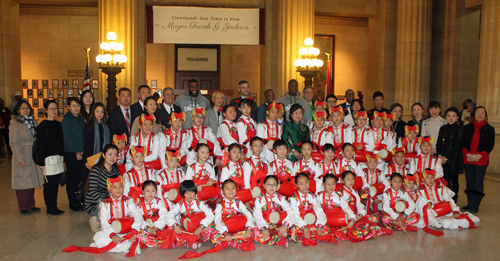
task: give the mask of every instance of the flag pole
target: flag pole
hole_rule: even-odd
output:
[[[330,70],[330,57],[331,53],[326,53],[325,51],[325,53],[327,56],[327,69],[326,82],[325,86],[326,86],[325,90],[324,101],[326,101],[326,98],[328,94],[329,83],[330,84],[328,80],[332,78],[330,77],[329,77],[331,73]]]

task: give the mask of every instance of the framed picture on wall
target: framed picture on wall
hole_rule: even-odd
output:
[[[44,118],[45,117],[44,110],[45,109],[39,109],[37,110],[38,112],[38,118]]]
[[[47,97],[50,98],[54,98],[54,90],[52,89],[48,90],[47,91]]]
[[[62,101],[62,106],[65,107],[68,105],[68,99],[67,98],[63,98]]]
[[[68,91],[67,89],[67,97],[73,97],[74,95],[73,90],[69,89]]]
[[[28,89],[27,92],[27,98],[33,98],[33,90],[32,89]]]
[[[33,100],[32,98],[32,107],[39,107],[39,102],[38,98],[34,98]]]
[[[38,87],[38,80],[32,80],[32,89],[37,89]]]
[[[58,108],[58,117],[64,117],[64,108]]]
[[[42,88],[41,90],[37,90],[37,98],[43,98],[44,96],[44,94],[43,96],[44,92]]]
[[[58,92],[58,97],[60,98],[64,97],[64,94],[63,89],[58,89],[57,92],[58,90],[57,94]]]
[[[28,80],[24,79],[23,81],[22,79],[22,87],[23,89],[27,89],[28,87]]]
[[[48,80],[42,80],[42,88],[46,88],[44,89],[48,88]]]
[[[64,88],[68,88],[69,80],[67,79],[63,79],[62,82],[62,87]]]
[[[77,79],[73,79],[72,82],[72,88],[76,89],[79,88],[79,80]]]
[[[83,91],[84,90],[78,90],[78,97],[80,98]]]
[[[94,89],[98,89],[98,85],[99,83],[98,82],[100,81],[96,80],[92,80],[92,88]]]
[[[58,85],[59,81],[57,79],[53,79],[52,82],[52,89],[56,89],[60,87]]]
[[[152,80],[151,83],[151,87],[152,89],[156,89],[157,87],[157,80]]]

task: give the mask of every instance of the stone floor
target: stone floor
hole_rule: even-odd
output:
[[[492,179],[486,179],[486,196],[478,215],[481,220],[480,229],[468,230],[445,231],[444,237],[437,237],[427,234],[421,230],[417,233],[410,232],[408,237],[402,232],[396,232],[390,236],[385,236],[372,241],[359,243],[339,242],[339,245],[321,243],[317,246],[307,247],[294,243],[290,243],[288,249],[278,246],[272,247],[268,246],[256,245],[256,250],[252,252],[245,252],[229,249],[203,257],[199,260],[298,260],[335,258],[349,260],[389,260],[394,259],[421,260],[499,260],[500,223],[495,215],[500,214],[500,204],[493,193],[500,190],[500,181]],[[0,222],[3,226],[0,241],[0,260],[126,260],[123,254],[107,254],[97,255],[79,252],[67,254],[60,250],[71,245],[88,246],[92,241],[93,234],[90,230],[88,221],[89,217],[87,213],[75,213],[69,211],[65,188],[60,188],[59,199],[59,207],[66,212],[63,216],[55,217],[46,215],[41,188],[36,189],[37,206],[42,208],[42,212],[26,216],[19,215],[14,191],[10,185],[11,161],[7,158],[0,158],[0,200],[4,203],[0,205]],[[175,259],[186,253],[186,248],[171,250],[146,249],[134,259],[141,260]],[[459,205],[465,205],[465,195],[461,193],[459,199]],[[202,245],[201,252],[212,246],[209,242]],[[461,174],[461,185],[466,182]]]

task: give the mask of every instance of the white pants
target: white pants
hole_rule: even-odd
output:
[[[95,245],[99,248],[105,247],[106,246],[112,242],[111,238],[110,238],[108,233],[105,233],[101,231],[95,234],[93,240],[94,238]],[[107,252],[122,252],[127,253],[132,243],[130,240],[123,240],[122,242],[117,245],[117,246]],[[118,236],[122,237],[126,234],[118,234]]]
[[[436,218],[432,210],[427,209],[426,211],[428,211],[428,215],[429,225],[435,227],[434,223],[435,224],[438,223],[442,225],[444,229],[465,229],[470,227],[468,220],[464,219],[446,218],[454,215],[451,213],[447,215],[442,217]],[[420,219],[416,226],[419,228],[423,228],[425,227],[425,223],[424,219],[423,214],[421,214]],[[467,213],[469,217],[474,223],[476,225],[480,222],[479,218],[469,213]]]

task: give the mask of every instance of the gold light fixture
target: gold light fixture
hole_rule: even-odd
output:
[[[317,73],[321,71],[324,63],[322,59],[317,59],[317,57],[320,53],[319,49],[314,47],[314,40],[311,38],[305,38],[304,43],[305,47],[300,48],[299,54],[302,58],[295,60],[294,65],[296,69],[305,79],[305,87],[312,87],[312,78],[317,75]]]

